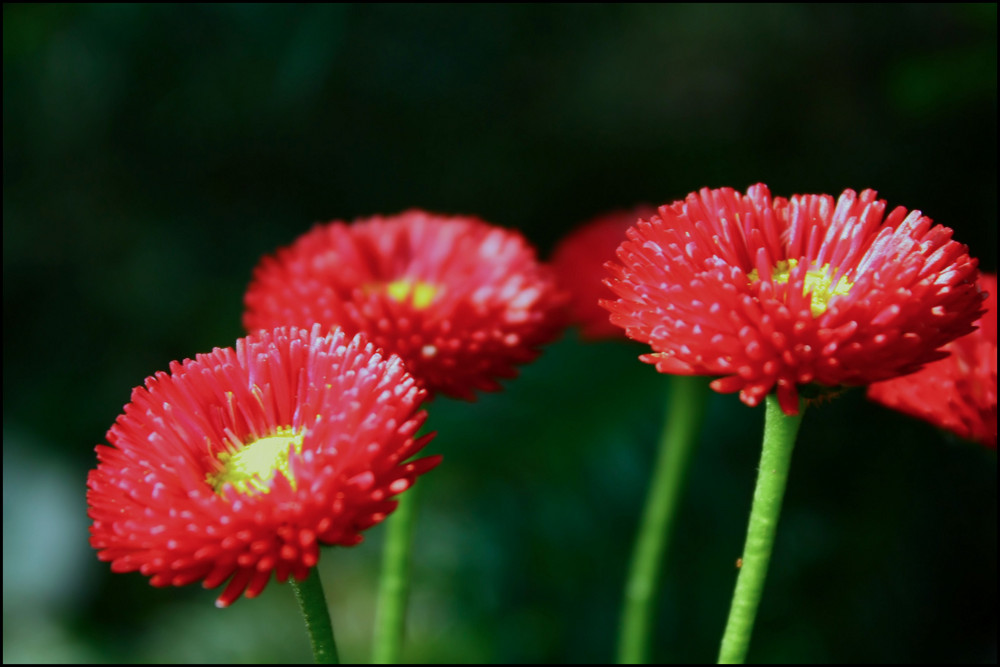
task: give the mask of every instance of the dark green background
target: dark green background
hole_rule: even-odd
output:
[[[470,214],[523,231],[546,257],[561,236],[585,219],[608,208],[672,201],[699,187],[768,183],[776,195],[874,187],[892,204],[920,209],[956,234],[989,271],[996,271],[996,5],[893,5],[95,6],[4,5],[3,345],[4,367],[3,651],[5,661],[274,661],[309,659],[307,642],[289,588],[272,584],[261,598],[216,611],[213,591],[151,588],[140,574],[112,575],[87,544],[85,480],[97,444],[144,376],[240,336],[241,296],[256,260],[322,220],[396,212],[409,207]],[[642,347],[628,342],[584,344],[570,331],[502,391],[472,404],[440,400],[429,419],[446,462],[422,482],[408,659],[417,661],[600,662],[612,660],[622,582],[660,422],[668,379],[635,359]],[[996,662],[996,455],[915,421],[870,405],[856,391],[805,415],[772,567],[749,658],[753,661]],[[654,657],[659,661],[713,661],[726,614],[755,474],[762,415],[731,396],[713,395],[664,581]],[[325,550],[321,566],[344,659],[367,661],[382,526],[357,548]]]

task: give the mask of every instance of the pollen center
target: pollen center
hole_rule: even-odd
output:
[[[438,291],[438,287],[428,282],[406,279],[400,279],[384,285],[386,294],[397,302],[410,302],[416,309],[424,309],[432,302]]]
[[[283,474],[295,489],[295,482],[289,464],[289,457],[293,447],[297,454],[302,452],[304,433],[296,433],[289,427],[279,427],[277,433],[257,439],[233,451],[225,451],[218,454],[219,470],[207,474],[206,480],[220,496],[223,487],[228,481],[240,494],[252,495],[270,492],[269,482],[277,471]]]
[[[819,268],[812,268],[807,272],[803,282],[803,294],[811,294],[811,313],[814,318],[823,314],[827,308],[829,300],[836,295],[847,295],[853,283],[842,275],[835,283],[831,277],[836,273],[836,268],[827,264]],[[778,261],[772,271],[772,283],[788,283],[791,271],[797,266],[798,261],[794,259]],[[760,279],[758,273],[755,268],[748,276],[752,284]]]

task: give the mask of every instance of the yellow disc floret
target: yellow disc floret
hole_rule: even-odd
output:
[[[218,454],[218,460],[221,465],[219,470],[207,474],[206,480],[220,496],[223,487],[228,481],[240,494],[251,495],[259,493],[268,493],[270,489],[269,482],[277,471],[283,474],[295,489],[295,481],[290,468],[289,459],[292,448],[298,455],[302,450],[304,432],[297,433],[290,427],[279,427],[276,433],[253,441],[233,451],[225,451]]]
[[[803,288],[803,294],[811,294],[811,313],[814,318],[823,314],[827,308],[829,300],[836,295],[847,295],[853,283],[843,275],[834,283],[831,276],[836,273],[836,268],[827,264],[819,268],[813,268],[808,271],[804,279]],[[794,259],[788,260],[779,260],[772,271],[772,283],[788,283],[790,272],[797,266],[798,261]],[[751,283],[755,282],[760,279],[758,272],[755,268],[748,276]]]
[[[398,302],[410,301],[415,308],[420,309],[426,308],[433,300],[437,293],[438,289],[435,285],[423,281],[406,279],[400,279],[387,284],[385,288],[386,293],[393,299]]]

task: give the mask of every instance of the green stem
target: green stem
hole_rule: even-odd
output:
[[[414,486],[399,496],[397,509],[386,519],[387,529],[384,546],[381,577],[379,585],[372,657],[373,664],[398,664],[403,640],[409,587],[410,564],[415,520],[416,490]]]
[[[745,660],[757,611],[762,594],[779,518],[793,450],[805,407],[805,402],[800,400],[799,411],[796,416],[788,416],[783,413],[775,396],[771,394],[766,397],[765,423],[761,458],[748,526],[747,536],[727,623],[721,644],[718,663],[723,664],[742,664]]]
[[[645,664],[649,658],[651,633],[660,579],[677,509],[686,479],[692,452],[700,429],[708,393],[708,381],[702,377],[670,376],[670,387],[665,419],[661,433],[656,463],[638,533],[626,583],[617,659],[618,664]]]
[[[288,578],[303,615],[310,640],[315,662],[319,664],[339,664],[339,658],[333,633],[331,620],[319,574],[315,566],[304,581],[300,582],[293,577]]]

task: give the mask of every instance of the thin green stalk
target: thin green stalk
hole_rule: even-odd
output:
[[[665,419],[659,442],[657,458],[627,577],[621,622],[617,660],[618,664],[645,664],[649,660],[651,634],[660,580],[678,506],[686,480],[691,456],[702,423],[708,390],[708,381],[703,377],[671,376]]]
[[[410,575],[410,564],[415,520],[416,488],[412,487],[399,496],[397,509],[386,519],[387,526],[378,594],[372,657],[373,664],[398,664],[404,634]]]
[[[303,615],[310,640],[315,662],[319,664],[339,664],[339,658],[333,633],[332,624],[319,574],[315,566],[309,573],[305,581],[299,582],[293,577],[288,578]]]
[[[722,664],[742,664],[745,660],[759,603],[761,598],[774,541],[794,445],[805,408],[805,401],[800,401],[798,416],[788,416],[783,413],[775,396],[767,395],[762,453],[749,521],[746,541],[726,627],[721,644],[718,662]]]

